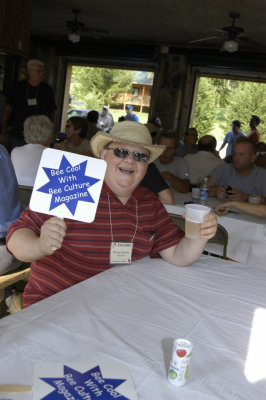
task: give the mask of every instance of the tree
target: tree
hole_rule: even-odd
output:
[[[217,100],[217,96],[215,86],[211,83],[209,78],[200,78],[198,90],[197,99],[194,116],[193,126],[195,126],[197,130],[200,137],[211,132],[214,126],[215,119],[217,111],[217,105],[216,107]]]
[[[132,82],[135,72],[133,71],[114,69],[89,67],[77,66],[73,66],[70,90],[71,95],[74,95],[76,100],[83,101],[88,109],[100,109],[104,104],[108,104],[112,103],[120,92],[124,92],[130,90]]]
[[[258,115],[261,119],[259,130],[261,134],[261,141],[266,141],[266,130],[264,127],[266,123],[266,84],[262,83],[238,80],[233,80],[221,78],[214,78],[200,77],[197,99],[194,116],[194,121],[193,125],[196,126],[200,136],[211,132],[213,128],[214,123],[216,123],[216,136],[219,135],[217,131],[226,132],[231,129],[231,122],[234,120],[241,120],[241,130],[246,133],[250,131],[249,122],[251,114]]]
[[[248,133],[250,129],[249,124],[250,116],[253,114],[258,115],[261,119],[261,128],[266,122],[266,84],[261,83],[253,82],[238,81],[239,83],[238,87],[233,90],[229,103],[228,103],[225,115],[226,120],[231,122],[236,119],[241,120],[241,130],[246,133]],[[265,129],[259,129],[261,136],[261,140],[266,142],[266,133]]]

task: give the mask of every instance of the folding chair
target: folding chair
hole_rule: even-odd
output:
[[[222,252],[222,256],[219,258],[226,259],[228,240],[228,235],[227,231],[222,225],[218,224],[217,231],[214,237],[208,241],[208,244],[212,243],[215,244],[221,245],[223,250]],[[182,230],[185,230],[185,220],[181,215],[170,213],[168,213],[171,218],[175,224],[175,225],[179,226]],[[206,252],[212,254],[214,253]],[[204,253],[206,253],[205,250]]]
[[[29,204],[33,188],[31,186],[27,186],[19,185],[19,189],[21,204],[24,206],[22,207],[27,207]]]

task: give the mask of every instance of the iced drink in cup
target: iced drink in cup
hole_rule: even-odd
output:
[[[193,239],[197,239],[201,238],[200,227],[201,223],[204,222],[205,218],[209,213],[210,212],[210,208],[208,207],[196,204],[187,204],[185,207],[186,212],[185,221],[185,236],[188,238]]]
[[[187,379],[189,364],[191,356],[193,346],[191,342],[185,339],[175,339],[173,345],[173,350],[168,373],[168,382],[176,386],[180,386],[184,385]]]
[[[197,188],[192,188],[192,201],[196,203],[199,202],[200,192],[200,188],[199,188],[195,187]]]
[[[255,195],[249,195],[248,200],[249,203],[258,204],[260,203],[260,197]]]

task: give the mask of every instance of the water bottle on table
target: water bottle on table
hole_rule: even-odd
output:
[[[200,204],[205,205],[207,201],[208,197],[208,194],[209,192],[207,183],[209,178],[205,177],[202,182],[200,188],[200,195],[199,200],[200,198]]]

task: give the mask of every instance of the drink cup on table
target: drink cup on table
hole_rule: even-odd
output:
[[[199,201],[200,193],[200,188],[192,188],[192,201],[196,203]]]
[[[188,238],[193,239],[197,239],[201,238],[200,227],[201,223],[204,222],[205,218],[209,213],[211,208],[197,204],[187,204],[185,207],[186,212],[185,221],[185,236]]]
[[[256,204],[260,204],[260,197],[256,195],[249,195],[248,200],[249,203]]]
[[[173,348],[168,375],[168,382],[176,386],[182,386],[186,383],[188,372],[189,364],[192,352],[193,346],[191,342],[185,339],[176,339],[173,344]]]

